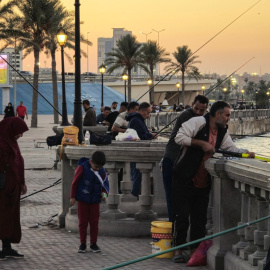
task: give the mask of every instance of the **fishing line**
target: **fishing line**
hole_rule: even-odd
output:
[[[192,53],[190,57],[194,55],[196,53],[206,45],[220,34],[235,22],[239,19],[250,10],[260,2],[263,0],[260,0],[258,1],[246,10],[235,19],[226,26],[211,38],[194,52]],[[176,71],[174,70],[180,66],[180,65],[181,64],[177,65],[175,69],[169,72],[160,80],[148,90],[138,99],[136,100],[137,102],[145,95],[150,91],[157,85],[172,73]]]
[[[206,96],[219,86],[226,80],[229,78],[240,69],[256,57],[253,57],[250,59],[241,66],[236,70],[228,76],[222,81],[215,86],[215,87],[205,94],[205,96]]]
[[[43,191],[47,189],[57,185],[61,183],[61,178],[59,179],[51,185],[47,187],[37,191],[26,196],[21,198],[20,201],[21,201],[27,198]]]
[[[28,80],[13,67],[9,62],[0,55],[1,58],[21,77],[37,92],[54,110],[61,116],[63,115],[55,108],[53,104],[51,104],[49,100],[38,91]]]

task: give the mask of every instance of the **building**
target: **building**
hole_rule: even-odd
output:
[[[15,68],[17,69],[15,70],[21,71],[22,69],[22,62],[23,64],[22,57],[22,51],[17,51],[15,55],[15,49],[13,48],[7,48],[3,50],[2,53],[8,53],[9,55],[9,61],[11,65]],[[10,74],[13,74],[14,70],[10,67],[9,66]]]

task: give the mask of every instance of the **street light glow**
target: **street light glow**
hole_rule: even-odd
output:
[[[102,74],[104,74],[106,71],[106,67],[102,62],[102,64],[99,68],[99,72]]]
[[[179,82],[177,82],[176,85],[177,88],[181,88],[179,87],[181,86]]]
[[[151,78],[150,77],[147,81],[147,83],[148,85],[152,85],[153,82]]]
[[[127,74],[123,74],[122,76],[122,80],[127,81],[128,79],[128,75]]]
[[[65,31],[62,27],[60,27],[57,33],[57,39],[60,46],[65,46],[67,39],[67,35]]]

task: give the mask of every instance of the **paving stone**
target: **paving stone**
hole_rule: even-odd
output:
[[[76,233],[70,233],[63,229],[57,228],[55,217],[48,225],[47,222],[50,216],[57,214],[61,208],[61,184],[29,197],[21,201],[22,242],[12,246],[26,256],[24,259],[9,259],[4,261],[0,261],[0,269],[39,270],[51,269],[62,270],[82,270],[89,269],[96,270],[111,266],[151,254],[151,238],[121,238],[100,236],[98,239],[98,244],[103,252],[99,253],[93,253],[89,251],[89,238],[88,236],[87,252],[84,254],[77,253],[79,245],[79,235]],[[25,174],[28,191],[27,195],[51,185],[61,177],[61,170],[52,170],[55,158],[55,147],[49,150],[46,145],[42,144],[42,148],[34,148],[34,139],[41,141],[46,141],[47,136],[53,135],[52,126],[53,116],[38,116],[40,128],[31,128],[19,141],[23,157],[24,156],[26,169]],[[163,259],[153,258],[134,264],[123,267],[118,269],[136,270],[139,269],[186,269],[185,265],[172,263],[171,259]],[[199,270],[208,268],[206,267],[189,267],[190,270],[196,269]],[[42,224],[37,227],[34,226],[37,224]]]

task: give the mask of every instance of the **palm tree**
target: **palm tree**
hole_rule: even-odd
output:
[[[54,107],[58,109],[58,90],[57,84],[56,61],[56,52],[59,47],[57,39],[57,34],[60,24],[65,30],[68,37],[67,42],[65,46],[71,49],[75,50],[75,31],[74,12],[70,12],[66,10],[64,6],[59,1],[56,6],[54,11],[53,18],[53,24],[50,28],[47,33],[47,39],[45,43],[46,51],[45,49],[45,54],[50,55],[52,59],[52,75],[53,97],[53,101]],[[81,42],[85,43],[91,46],[93,44],[85,39],[83,35],[81,35]],[[54,123],[58,123],[58,119],[59,117],[58,113],[54,109]],[[65,52],[65,55],[68,59],[71,63],[73,59]],[[81,49],[81,53],[85,58],[86,53]]]
[[[21,23],[20,28],[22,32],[18,39],[19,47],[24,50],[24,58],[33,52],[34,54],[34,71],[33,86],[38,90],[39,64],[39,57],[40,53],[44,48],[47,37],[47,33],[53,24],[54,15],[54,11],[57,6],[59,1],[47,0],[22,0],[16,2],[16,6],[19,11],[19,16]],[[38,98],[38,94],[33,88],[32,105],[32,110],[31,127],[37,127],[37,120]]]
[[[116,42],[117,48],[113,48],[112,51],[106,54],[108,57],[105,61],[105,65],[108,65],[107,73],[110,74],[115,70],[119,68],[123,68],[123,73],[128,72],[128,102],[132,101],[131,100],[131,70],[137,66],[141,67],[141,68],[147,72],[149,72],[148,68],[143,63],[140,57],[141,51],[141,44],[138,43],[135,36],[128,34],[121,38]]]
[[[170,58],[165,57],[169,55],[169,53],[165,52],[165,49],[160,46],[159,45],[156,41],[148,41],[147,43],[143,44],[142,49],[141,57],[142,61],[148,65],[150,73],[150,77],[153,83],[154,79],[153,75],[155,66],[160,63],[164,63],[172,61],[170,59]],[[150,86],[150,90],[149,94],[150,102],[154,101],[154,86]]]
[[[176,62],[172,62],[164,69],[169,72],[174,72],[175,75],[177,72],[181,72],[182,90],[182,99],[183,107],[185,104],[185,75],[186,75],[191,78],[195,78],[197,80],[202,77],[198,69],[195,65],[196,64],[202,62],[195,60],[200,56],[193,55],[192,51],[189,49],[187,45],[183,45],[185,46],[180,47],[182,46],[177,47],[177,50],[173,53],[174,59],[175,57]]]

